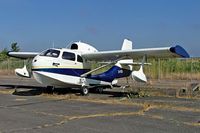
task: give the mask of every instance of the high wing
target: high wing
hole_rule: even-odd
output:
[[[35,52],[8,52],[7,55],[13,57],[24,59],[33,58],[37,55],[41,53]]]
[[[175,57],[182,58],[188,58],[190,57],[188,53],[187,53],[185,49],[178,45],[170,47],[152,48],[138,49],[124,50],[108,51],[104,51],[92,53],[86,53],[82,54],[82,58],[83,57],[88,60],[93,61],[106,61],[115,60],[121,58],[134,59],[141,58],[144,56],[148,57],[149,58],[177,58]]]

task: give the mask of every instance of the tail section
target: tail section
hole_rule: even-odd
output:
[[[145,59],[146,58],[144,55],[142,62],[142,63],[139,70],[137,71],[133,71],[131,75],[132,75],[132,79],[133,79],[138,82],[142,82],[146,83],[147,81],[146,75],[144,74],[143,70]]]
[[[124,68],[126,67],[123,67],[118,63],[112,67],[107,71],[103,73],[95,75],[91,75],[90,79],[91,78],[94,79],[108,82],[112,82],[114,79],[119,78],[130,76],[132,71],[132,68],[128,67]]]
[[[124,60],[119,60],[116,64],[107,71],[103,73],[95,75],[92,75],[91,78],[94,79],[104,81],[111,82],[115,79],[119,78],[126,77],[130,76],[132,71],[132,66],[129,64],[133,64],[133,60],[131,59],[122,59]],[[121,50],[132,50],[132,41],[128,40],[129,39],[124,39]]]
[[[133,46],[132,45],[132,41],[128,40],[129,39],[124,39],[121,50],[123,51],[124,50],[132,50]],[[119,61],[118,62],[118,63],[124,65],[128,65],[133,64],[133,59],[124,59]]]
[[[92,75],[90,78],[102,81],[111,82],[115,79],[120,78],[127,77],[131,75],[134,80],[140,82],[145,82],[146,84],[147,80],[145,73],[144,75],[143,68],[145,63],[144,63],[146,58],[145,56],[145,54],[141,63],[140,69],[137,71],[133,71],[132,65],[134,64],[133,61],[133,59],[130,59],[128,56],[127,59],[124,59],[117,61],[117,63],[107,71],[103,73],[95,75]],[[124,39],[124,41],[121,49],[122,51],[124,50],[129,51],[127,50],[132,50],[132,41],[128,40],[129,39]]]
[[[131,75],[132,69],[133,59],[124,59],[119,61],[114,65],[120,68],[119,72],[118,70],[118,75],[115,77],[118,78],[127,77]],[[128,40],[129,39],[124,39],[121,50],[123,51],[124,50],[132,50],[133,46],[133,45],[132,41]]]
[[[124,39],[121,50],[131,50],[132,48],[132,41],[128,40],[129,39]]]

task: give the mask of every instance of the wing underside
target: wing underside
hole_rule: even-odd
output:
[[[83,57],[88,60],[95,61],[106,61],[115,60],[121,58],[125,58],[129,59],[130,58],[134,59],[141,58],[144,56],[148,57],[149,58],[188,58],[190,57],[188,53],[185,50],[185,49],[178,45],[177,45],[173,47],[151,48],[139,49],[126,50],[108,51],[99,52],[91,53],[82,54]]]
[[[185,49],[178,45],[177,45],[173,47],[152,48],[138,49],[124,50],[106,51],[97,52],[91,53],[85,53],[81,56],[88,60],[93,61],[111,61],[116,60],[121,58],[132,59],[136,59],[141,58],[144,56],[145,56],[149,58],[188,58],[190,57],[188,53],[187,53]],[[31,58],[33,58],[40,53],[36,52],[7,52],[8,56],[24,59]]]

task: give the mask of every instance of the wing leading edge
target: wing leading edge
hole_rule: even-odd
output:
[[[82,54],[83,57],[88,60],[95,61],[108,61],[117,59],[126,57],[129,58],[134,58],[132,59],[141,58],[145,55],[149,58],[188,58],[190,57],[186,50],[180,46],[178,45],[175,46],[170,47],[152,48],[138,49],[126,50],[108,51],[104,51],[100,52],[90,53]]]
[[[12,57],[24,59],[33,58],[40,53],[34,52],[8,52],[7,55]]]

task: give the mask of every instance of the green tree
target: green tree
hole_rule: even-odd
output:
[[[15,42],[11,44],[11,51],[17,52],[21,50],[20,49],[16,42]]]
[[[0,53],[0,61],[2,61],[8,58],[7,53],[8,52],[7,48],[4,48]]]

